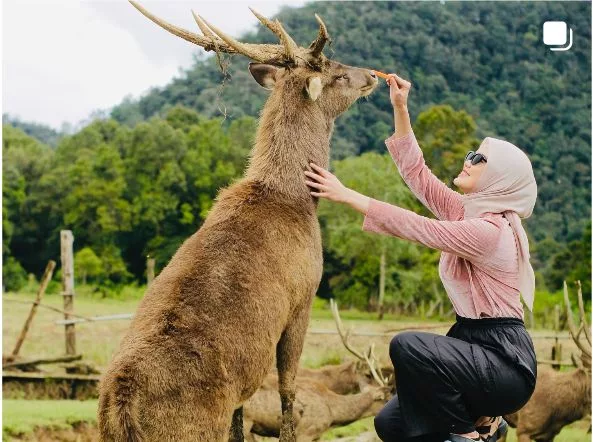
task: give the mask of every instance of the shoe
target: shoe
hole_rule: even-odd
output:
[[[501,416],[500,421],[497,429],[494,434],[490,436],[486,436],[490,431],[491,425],[477,427],[476,429],[481,436],[484,442],[495,442],[502,437],[507,434],[508,430],[508,424]]]
[[[448,438],[443,442],[477,442],[475,439],[462,436],[455,434],[450,434]]]

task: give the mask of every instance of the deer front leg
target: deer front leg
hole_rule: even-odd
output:
[[[283,333],[277,345],[276,352],[280,399],[281,397],[282,420],[280,430],[280,441],[285,442],[292,442],[296,441],[295,423],[293,413],[293,407],[296,391],[296,386],[295,379],[300,357],[302,350],[309,318],[309,305],[298,314],[295,314]]]
[[[230,433],[229,442],[244,442],[243,421],[243,408],[242,406],[234,410],[231,427]]]

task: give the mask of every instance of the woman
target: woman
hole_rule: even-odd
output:
[[[537,188],[530,161],[520,149],[508,142],[490,137],[485,138],[477,151],[468,153],[461,172],[453,182],[464,194],[451,190],[434,175],[426,165],[412,130],[406,101],[412,84],[392,73],[388,80],[396,130],[386,141],[386,145],[404,180],[416,196],[438,219],[431,219],[402,208],[372,199],[346,187],[330,172],[311,163],[314,172],[306,171],[306,183],[312,188],[311,195],[347,204],[364,214],[363,230],[389,235],[423,244],[442,251],[439,267],[440,277],[456,312],[456,322],[445,336],[421,332],[401,332],[391,341],[389,353],[396,372],[396,394],[374,419],[376,431],[383,441],[419,440],[444,442],[494,441],[507,431],[507,426],[501,416],[518,410],[527,402],[534,390],[536,378],[536,358],[532,342],[524,326],[520,292],[530,310],[533,306],[534,274],[529,261],[528,239],[519,219],[531,216],[536,199]]]

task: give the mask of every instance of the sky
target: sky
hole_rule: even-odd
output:
[[[45,124],[59,130],[64,122],[75,126],[97,110],[106,110],[119,103],[128,95],[139,97],[151,87],[165,85],[181,73],[179,69],[191,67],[194,55],[205,52],[198,47],[166,32],[144,17],[125,0],[93,1],[62,0],[58,1],[2,0],[2,111],[23,120]],[[306,3],[302,0],[252,1],[248,0],[218,1],[161,1],[139,0],[141,4],[156,15],[170,22],[193,32],[199,32],[191,13],[191,8],[214,25],[235,37],[260,25],[249,10],[248,6],[267,16],[274,15],[283,5],[297,7]]]

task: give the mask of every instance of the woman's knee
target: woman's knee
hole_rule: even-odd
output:
[[[398,428],[394,425],[394,421],[390,417],[385,414],[380,413],[375,416],[374,420],[374,424],[375,430],[380,439],[385,442],[397,442],[402,440]]]
[[[409,331],[411,332],[403,332],[399,333],[393,337],[390,343],[389,350],[390,357],[395,366],[396,362],[406,358],[410,353],[411,345],[414,340],[417,340],[417,336],[415,332]]]

